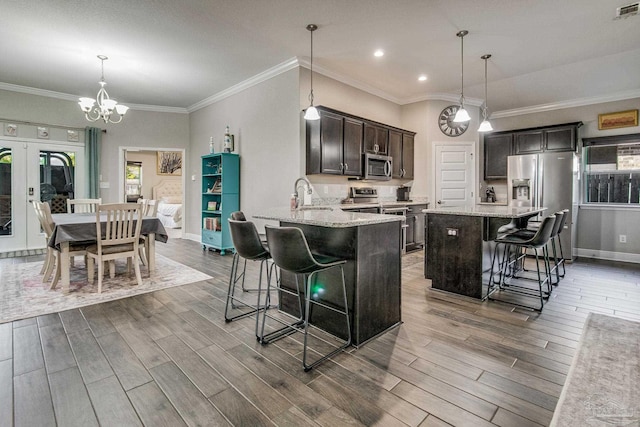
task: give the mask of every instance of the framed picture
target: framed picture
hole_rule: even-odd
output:
[[[635,110],[631,110],[611,113],[601,114],[598,115],[598,129],[603,130],[619,128],[626,127],[638,126],[638,111],[636,108]]]
[[[6,123],[4,126],[4,135],[7,136],[17,136],[17,128],[18,128],[17,124],[12,124]]]
[[[180,152],[159,151],[157,154],[157,174],[161,175],[182,176],[182,153]]]

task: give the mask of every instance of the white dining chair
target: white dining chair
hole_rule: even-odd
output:
[[[98,293],[102,293],[102,284],[104,272],[104,261],[114,261],[120,258],[126,258],[129,274],[132,263],[134,268],[138,286],[142,284],[139,262],[139,241],[142,222],[142,205],[137,203],[126,203],[122,204],[107,204],[99,205],[96,211],[96,228],[97,244],[87,247],[88,269],[88,278],[90,283],[94,283],[94,264],[97,260],[98,268]],[[106,217],[103,230],[101,215]]]
[[[143,205],[143,216],[152,217],[157,217],[158,204],[157,200],[153,199],[139,199],[138,202]],[[148,252],[149,254],[148,244],[149,244],[147,236],[141,235],[140,238],[139,254],[141,261],[143,265],[148,267]]]
[[[101,198],[97,198],[93,199],[67,199],[67,213],[91,213],[95,212],[98,205],[102,203]]]

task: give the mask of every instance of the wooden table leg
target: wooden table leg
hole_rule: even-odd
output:
[[[62,285],[62,291],[66,294],[70,292],[70,265],[69,246],[69,242],[61,242],[60,247],[61,247],[60,260],[60,274]]]
[[[149,273],[155,270],[155,233],[150,233],[145,240],[145,244],[148,246],[145,249],[147,260]]]

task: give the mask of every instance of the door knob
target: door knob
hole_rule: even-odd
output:
[[[443,201],[439,200],[438,199],[437,204],[442,204],[442,202]]]

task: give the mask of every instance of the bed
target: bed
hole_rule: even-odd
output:
[[[182,228],[182,185],[181,181],[174,181],[164,180],[152,188],[152,193],[153,199],[157,200],[158,204],[157,216],[165,228]]]

